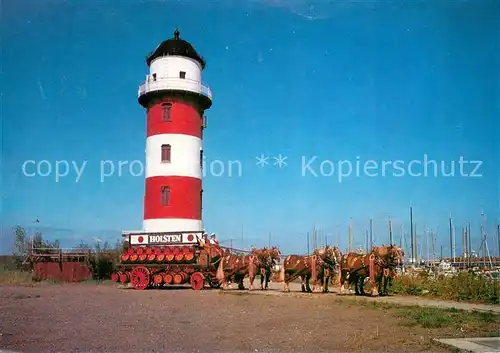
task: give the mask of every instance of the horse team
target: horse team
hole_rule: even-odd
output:
[[[299,278],[301,282],[301,288],[303,292],[311,292],[321,290],[325,293],[329,291],[329,283],[336,283],[340,276],[340,294],[343,294],[345,289],[354,284],[356,294],[361,295],[365,294],[363,287],[366,280],[369,279],[372,289],[371,295],[387,295],[390,283],[396,274],[396,268],[403,264],[404,250],[394,245],[374,246],[369,253],[363,254],[351,252],[343,255],[337,246],[328,246],[314,250],[313,255],[290,255],[285,258],[279,272],[279,282],[283,282],[285,291],[290,292],[289,283]],[[240,290],[244,290],[243,281],[248,275],[250,282],[250,290],[253,289],[255,276],[259,273],[261,281],[261,290],[267,289],[273,270],[280,262],[281,254],[277,247],[254,249],[250,254],[242,255],[231,254],[227,251],[223,254],[218,264],[216,279],[226,288],[230,282],[237,283]],[[309,281],[313,280],[314,290],[310,286]]]

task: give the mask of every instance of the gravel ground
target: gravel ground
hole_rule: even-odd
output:
[[[394,317],[383,310],[357,306],[347,306],[333,300],[330,294],[318,294],[320,298],[296,297],[292,295],[249,295],[245,292],[211,290],[195,291],[189,289],[136,291],[105,284],[38,284],[32,287],[0,286],[0,348],[20,352],[248,352],[347,352],[449,352],[445,347],[433,345],[430,338],[441,337],[436,330],[431,331],[418,327],[401,326]]]

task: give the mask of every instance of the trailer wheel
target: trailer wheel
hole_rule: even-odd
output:
[[[141,266],[134,268],[131,274],[131,283],[133,287],[137,290],[143,290],[147,288],[149,286],[151,278],[150,274],[147,268],[142,266]]]
[[[204,286],[204,277],[202,273],[200,272],[196,272],[191,275],[190,283],[193,290],[201,290]]]

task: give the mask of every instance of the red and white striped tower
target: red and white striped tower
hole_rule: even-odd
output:
[[[212,106],[212,95],[210,89],[202,84],[201,72],[205,67],[205,62],[189,42],[181,39],[179,31],[175,30],[174,37],[163,42],[148,56],[146,62],[150,69],[145,81],[139,88],[138,101],[147,111],[147,125],[144,211],[143,230],[148,233],[167,232],[199,232],[203,230],[202,215],[202,162],[203,158],[202,133],[205,126],[204,111]]]

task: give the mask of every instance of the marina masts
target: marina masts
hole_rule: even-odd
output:
[[[455,252],[453,234],[453,228],[451,215],[450,214],[449,221],[449,227],[450,245],[450,258],[452,258],[454,262],[455,260]]]
[[[410,234],[411,232],[410,238],[411,256],[411,260],[412,264],[415,260],[414,251],[413,225],[413,216],[412,207],[410,207]]]
[[[500,224],[497,224],[497,233],[498,249],[498,254],[500,258]]]
[[[390,217],[389,219],[389,242],[392,246],[393,242],[393,238],[392,227],[392,222]]]
[[[348,227],[348,252],[349,254],[352,250],[352,227],[351,222],[350,220]]]
[[[370,230],[369,237],[369,249],[368,247],[369,251],[372,247],[373,245],[373,221],[371,217],[370,219],[370,225],[369,232]]]

